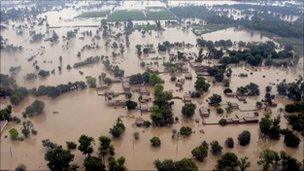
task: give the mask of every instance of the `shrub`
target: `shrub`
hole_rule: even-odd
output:
[[[211,147],[211,152],[215,155],[220,154],[222,151],[223,147],[221,146],[220,145],[218,141],[213,141],[210,143]]]
[[[73,150],[77,148],[77,144],[76,143],[71,141],[68,141],[66,142],[68,149],[73,149]]]
[[[222,117],[219,121],[219,123],[221,126],[225,126],[227,124],[227,120],[223,118]]]
[[[14,128],[13,128],[9,130],[10,137],[12,140],[16,140],[18,138],[18,134],[19,134],[17,130]]]
[[[182,108],[182,114],[187,117],[192,117],[194,115],[196,107],[196,105],[192,103],[186,103]]]
[[[245,146],[250,143],[250,141],[251,135],[249,131],[246,130],[244,131],[240,134],[239,135],[238,137],[239,143],[241,146]]]
[[[26,106],[25,113],[27,115],[32,116],[36,114],[41,114],[43,111],[45,106],[44,102],[39,100],[35,100],[32,104],[27,107]]]
[[[225,111],[221,108],[217,108],[216,110],[217,114],[223,114],[224,112]]]
[[[230,148],[233,148],[234,146],[234,141],[232,137],[228,137],[225,142],[226,146]]]
[[[291,131],[287,129],[288,130],[284,130],[283,133],[285,135],[284,142],[287,147],[291,147],[294,148],[298,147],[298,146],[300,142],[300,140],[298,136]]]
[[[110,135],[111,133],[113,137],[118,138],[119,138],[121,134],[125,131],[125,126],[122,121],[121,119],[118,119],[116,123],[113,127],[114,128],[111,128],[109,132],[110,132]]]
[[[158,147],[161,145],[161,141],[160,138],[156,137],[154,137],[150,139],[150,142],[153,147]]]
[[[208,155],[208,147],[201,145],[197,147],[192,150],[191,153],[193,156],[195,158],[200,161],[203,161],[205,157],[206,158]]]
[[[182,135],[183,137],[187,137],[191,135],[192,133],[192,129],[190,127],[186,127],[185,126],[181,127],[179,132],[181,136]]]

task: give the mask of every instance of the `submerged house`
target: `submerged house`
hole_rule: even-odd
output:
[[[190,94],[187,93],[183,95],[183,99],[184,103],[190,103],[191,102],[191,98]]]
[[[199,110],[201,116],[204,117],[209,117],[210,115],[210,110],[208,108],[204,107],[200,107]]]
[[[122,84],[123,90],[129,92],[131,89],[129,81],[129,79],[123,78],[122,80]]]
[[[140,107],[141,112],[148,112],[149,110],[148,104],[146,103],[142,103],[141,102]]]
[[[124,100],[109,100],[108,102],[107,100],[107,105],[110,106],[114,106],[115,107],[119,106],[123,107],[121,106],[126,106],[126,101]]]

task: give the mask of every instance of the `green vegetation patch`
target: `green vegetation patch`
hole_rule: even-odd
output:
[[[194,32],[195,34],[199,35],[209,33],[220,30],[226,29],[232,26],[233,25],[225,24],[227,25],[223,24],[207,24],[203,26],[197,26]]]
[[[94,18],[103,17],[107,17],[105,16],[111,12],[108,10],[104,11],[100,11],[92,12],[86,12],[81,14],[76,17],[77,18]]]
[[[147,20],[173,20],[177,19],[175,15],[169,10],[165,8],[148,8],[146,11],[146,16]]]
[[[116,11],[115,11],[108,16],[107,20],[110,21],[120,21],[137,20],[145,20],[146,18],[145,13],[144,15],[143,11],[137,10],[118,10]]]

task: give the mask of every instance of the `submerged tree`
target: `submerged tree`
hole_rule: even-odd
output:
[[[56,171],[63,170],[67,170],[70,166],[70,162],[74,159],[74,155],[69,151],[62,148],[62,146],[55,146],[55,147],[47,151],[45,155],[45,160],[49,161],[48,162],[48,164],[47,164],[51,171],[52,170]]]
[[[182,114],[187,117],[192,117],[194,115],[196,107],[196,105],[192,103],[186,103],[182,108]]]
[[[109,132],[110,132],[111,135],[115,138],[119,138],[121,134],[125,131],[125,126],[122,121],[121,119],[117,119],[117,120],[114,126],[113,125],[113,129],[112,127]]]
[[[79,139],[79,144],[78,148],[83,154],[87,155],[91,155],[93,152],[93,146],[92,144],[94,141],[93,137],[90,137],[85,135],[81,135]]]

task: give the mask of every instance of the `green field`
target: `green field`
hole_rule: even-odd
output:
[[[146,11],[146,16],[147,20],[172,20],[176,19],[176,17],[172,12],[165,8],[148,8]]]
[[[76,17],[77,18],[92,18],[103,17],[107,17],[105,16],[111,12],[108,10],[106,11],[102,11],[90,12],[86,12],[81,14]]]
[[[137,10],[118,10],[116,11],[115,11],[108,16],[107,20],[110,21],[120,21],[137,20],[145,20],[146,18],[145,13],[144,15],[143,11]]]
[[[176,16],[169,10],[165,8],[159,7],[154,7],[150,8],[145,8],[147,9],[143,11],[139,10],[119,10],[115,11],[108,16],[107,20],[112,22],[119,21],[138,20],[172,20],[176,19]]]

